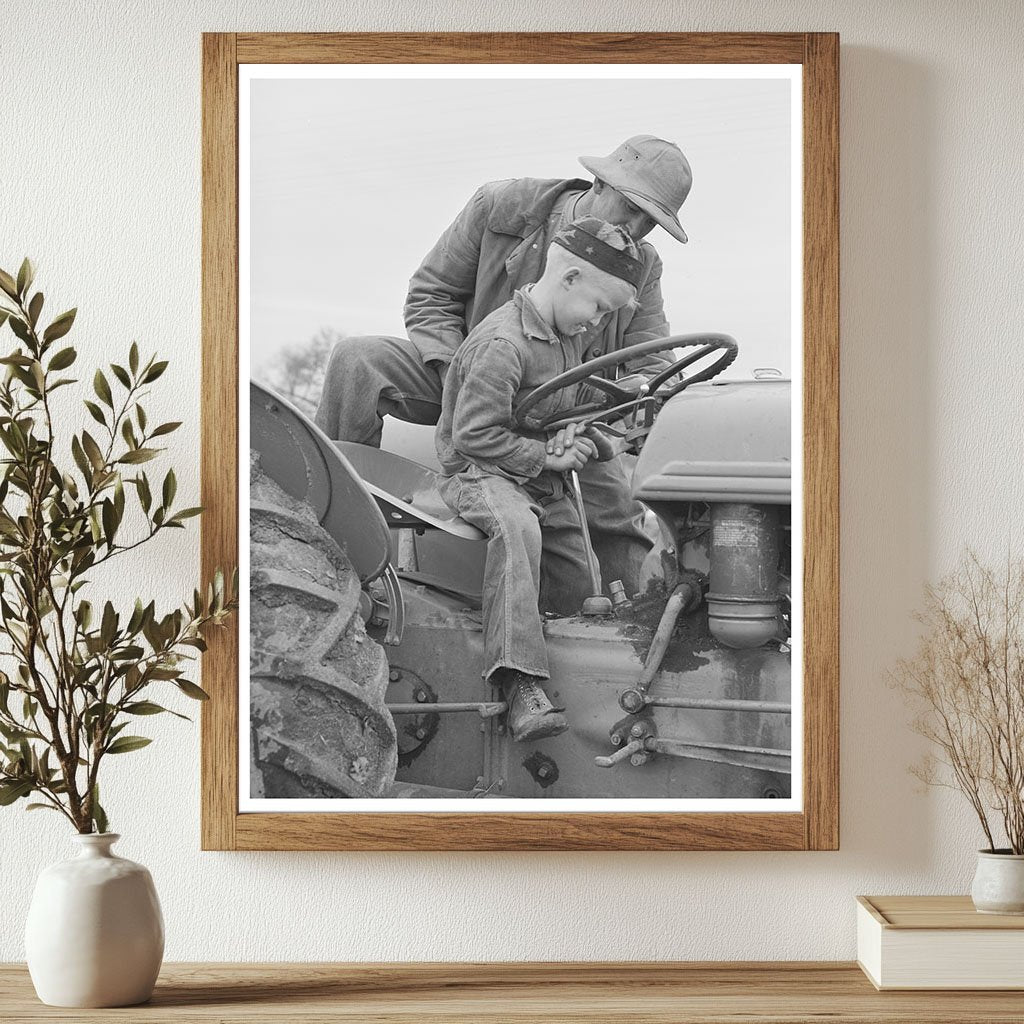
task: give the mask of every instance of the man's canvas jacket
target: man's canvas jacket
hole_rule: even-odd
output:
[[[510,299],[516,290],[539,279],[543,271],[547,222],[557,201],[564,193],[588,190],[588,181],[522,178],[488,183],[479,188],[453,223],[443,233],[411,279],[404,312],[408,334],[424,361],[448,363],[471,329]],[[670,334],[664,312],[660,284],[662,263],[654,247],[645,241],[639,246],[645,269],[634,310],[624,306],[587,334],[583,360]],[[626,367],[629,372],[654,372],[669,364],[659,356],[645,356]]]

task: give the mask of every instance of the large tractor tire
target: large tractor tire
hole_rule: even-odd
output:
[[[251,454],[250,591],[251,796],[271,798],[361,798],[382,796],[393,784],[397,763],[397,739],[393,720],[384,703],[389,668],[382,648],[366,634],[360,612],[360,582],[343,550],[320,526],[309,507],[289,496],[260,469],[258,454]]]

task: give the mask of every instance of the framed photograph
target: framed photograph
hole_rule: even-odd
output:
[[[216,638],[204,658],[202,846],[230,850],[829,850],[838,848],[838,35],[794,34],[208,34],[203,39],[203,574],[237,563],[242,589],[236,632]]]

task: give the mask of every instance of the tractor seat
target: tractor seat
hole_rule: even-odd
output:
[[[377,502],[388,525],[395,528],[407,527],[436,529],[466,540],[483,540],[485,534],[453,512],[437,491],[437,474],[419,463],[382,449],[347,441],[335,441],[336,445],[356,470]]]

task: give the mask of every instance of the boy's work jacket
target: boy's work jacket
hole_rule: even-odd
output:
[[[403,314],[408,334],[424,362],[449,363],[471,329],[511,298],[516,290],[539,279],[543,271],[549,222],[557,201],[567,193],[587,191],[591,184],[579,179],[546,179],[520,178],[483,184],[439,239],[411,279]],[[583,360],[669,334],[660,287],[662,263],[653,246],[645,242],[638,243],[645,268],[635,308],[623,307],[586,333]],[[621,372],[656,372],[669,364],[669,359],[650,355],[638,358]]]

